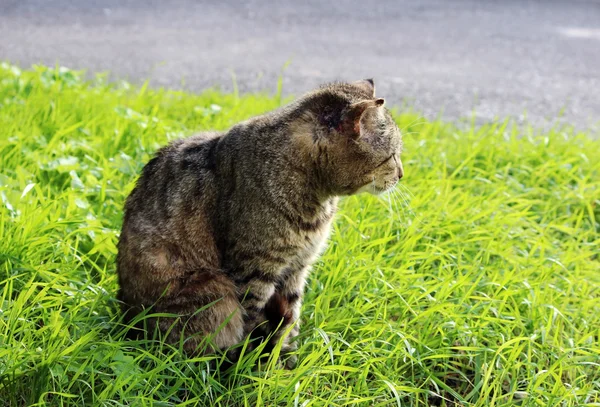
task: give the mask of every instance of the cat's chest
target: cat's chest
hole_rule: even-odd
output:
[[[249,221],[242,225],[235,225],[235,233],[230,236],[222,256],[222,266],[233,273],[243,275],[261,274],[277,280],[301,270],[314,263],[325,247],[328,238],[336,208],[335,201],[325,204],[323,210],[318,212],[313,216],[303,216],[299,213],[261,213],[260,221],[251,217],[245,217]]]
[[[327,239],[329,235],[330,225],[322,225],[324,226],[317,231],[303,234],[297,237],[298,244],[297,245],[297,252],[292,260],[298,261],[302,261],[310,263],[314,262],[319,255],[320,255],[326,244]]]
[[[336,202],[332,201],[318,217],[316,217],[308,227],[301,227],[302,225],[295,229],[289,231],[288,237],[292,241],[296,251],[290,260],[294,263],[308,265],[312,264],[322,252],[326,246],[336,209]]]

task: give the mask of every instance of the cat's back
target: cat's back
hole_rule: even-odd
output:
[[[144,212],[144,216],[153,215],[155,220],[168,219],[175,215],[178,207],[188,198],[194,198],[205,199],[209,188],[215,165],[214,158],[214,151],[220,139],[221,133],[199,133],[184,139],[176,140],[157,151],[156,155],[145,165],[134,189],[128,198],[125,207],[126,216]]]
[[[211,221],[215,208],[217,196],[215,173],[214,151],[221,137],[221,133],[200,133],[184,139],[174,141],[157,152],[155,157],[146,164],[134,189],[126,201],[125,213],[119,246],[122,260],[128,258],[136,263],[142,257],[153,255],[152,251],[176,251],[178,256],[188,257],[192,253],[199,254],[198,260],[214,263],[218,257],[214,241],[214,227]],[[197,251],[198,245],[204,249]]]

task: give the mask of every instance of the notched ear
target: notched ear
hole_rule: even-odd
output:
[[[373,100],[364,100],[351,105],[343,112],[340,124],[340,130],[345,134],[347,134],[354,138],[360,137],[360,121],[362,116],[367,109],[379,107],[383,106],[385,102],[383,98]]]
[[[354,82],[354,85],[360,88],[366,92],[370,97],[374,98],[375,96],[375,86],[374,81],[371,77],[370,79],[365,79],[358,81]]]

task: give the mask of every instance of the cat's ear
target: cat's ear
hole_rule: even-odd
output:
[[[360,137],[360,119],[367,109],[380,107],[384,105],[385,100],[381,98],[373,100],[364,100],[353,104],[346,108],[342,114],[340,125],[341,131],[345,134],[349,135],[354,138]]]
[[[375,87],[374,80],[371,78],[354,82],[354,85],[360,88],[366,92],[370,97],[375,98]]]

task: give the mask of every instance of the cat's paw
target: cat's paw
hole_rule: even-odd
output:
[[[290,354],[283,357],[283,363],[284,369],[288,370],[292,370],[295,369],[298,363],[298,358],[296,355]]]
[[[281,354],[280,359],[283,364],[284,369],[293,370],[297,365],[298,361],[298,357],[294,353],[297,349],[297,347],[291,344],[287,344],[289,345],[283,347]]]

